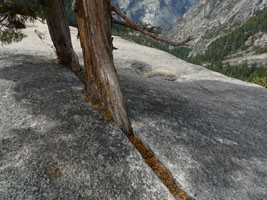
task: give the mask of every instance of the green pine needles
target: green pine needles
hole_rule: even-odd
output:
[[[9,44],[13,42],[17,42],[21,41],[24,37],[26,37],[21,31],[21,29],[25,28],[25,25],[26,21],[33,21],[37,19],[39,6],[38,5],[38,1],[34,0],[4,0],[0,1],[0,42],[2,45],[5,44]]]

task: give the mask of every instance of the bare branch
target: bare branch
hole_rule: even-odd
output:
[[[112,22],[115,24],[117,24],[127,27],[127,28],[131,28],[137,31],[138,31],[137,29],[130,24],[125,21],[120,20],[115,18],[112,18]],[[142,28],[147,31],[151,33],[156,33],[156,30],[155,32],[154,27],[149,28],[145,26],[140,27],[142,26],[139,27]]]
[[[122,25],[124,25],[128,23],[130,25],[126,25],[127,27],[131,26],[130,27],[139,32],[143,33],[143,34],[148,36],[158,41],[166,43],[172,46],[178,47],[179,46],[189,46],[188,43],[189,42],[194,39],[191,37],[189,37],[185,40],[181,42],[173,42],[169,40],[161,38],[158,37],[158,36],[151,32],[138,25],[121,12],[120,10],[115,7],[116,6],[111,5],[111,10],[113,11],[123,19],[126,21],[124,22],[125,21],[118,22]]]
[[[71,8],[73,12],[76,12],[78,9],[78,5],[79,7],[78,2],[77,0],[73,0]]]
[[[22,15],[20,16],[28,15],[30,17],[35,17],[35,13],[37,12],[41,5],[41,0],[37,0],[36,4],[34,8],[27,8],[29,12],[29,14],[25,14],[25,11],[18,10],[16,9],[15,13],[10,7],[10,10],[4,13],[1,13],[0,16],[0,24],[2,25],[1,23],[8,18],[8,22],[9,21],[13,19],[17,20],[19,17],[16,16],[18,15]],[[11,8],[12,4],[8,2],[4,2],[3,4],[9,5]],[[16,4],[12,5],[15,6],[16,6]],[[4,25],[7,26],[7,24]],[[1,7],[1,3],[0,5]]]
[[[0,19],[0,26],[1,24],[8,16],[9,15],[7,15],[3,16],[2,15],[2,19]]]

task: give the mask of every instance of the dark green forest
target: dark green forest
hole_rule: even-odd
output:
[[[252,37],[252,41],[255,40],[254,35],[260,32],[267,33],[267,8],[257,13],[241,26],[237,26],[233,31],[229,31],[226,35],[212,42],[205,53],[194,57],[188,58],[189,53],[192,49],[184,47],[173,48],[166,44],[154,40],[148,37],[138,33],[128,28],[118,25],[113,25],[112,31],[114,35],[121,37],[139,44],[151,47],[165,51],[177,57],[192,63],[197,64],[208,63],[207,68],[214,71],[219,72],[228,76],[239,79],[259,84],[267,88],[267,68],[262,67],[248,66],[246,63],[239,66],[231,66],[223,62],[227,56],[237,53],[240,50],[247,50],[250,46],[245,43],[248,38]],[[9,44],[13,41],[19,41],[25,36],[20,32],[15,30],[12,35],[9,31],[0,31],[0,42]],[[27,12],[28,7],[34,7],[36,0],[29,0],[25,1],[21,0],[12,0],[12,2],[16,2],[16,9],[24,10]],[[65,0],[65,2],[68,20],[70,25],[77,27],[76,21],[71,8],[72,0]],[[263,47],[253,47],[255,52],[258,54],[267,52],[267,46]],[[213,37],[217,32],[207,34],[207,37]],[[24,25],[24,20],[17,25]],[[41,17],[42,15],[42,10],[38,10]],[[6,9],[3,5],[1,8]],[[5,13],[5,10],[0,11]]]
[[[65,4],[67,15],[69,22],[70,26],[72,26],[77,27],[77,23],[76,22],[75,17],[71,9],[72,0],[65,0]]]
[[[204,62],[211,63],[206,67],[209,69],[223,74],[231,77],[261,85],[267,88],[267,69],[263,67],[256,67],[254,66],[250,67],[246,64],[235,66],[223,65],[223,61],[225,57],[234,53],[241,49],[244,50],[250,47],[245,45],[245,41],[256,33],[260,32],[267,32],[267,9],[263,9],[265,10],[260,11],[253,17],[249,19],[246,23],[211,43],[208,49],[204,54],[189,58],[188,57],[189,53],[191,49],[187,47],[182,47],[172,48],[168,45],[164,43],[156,41],[153,39],[138,33],[128,28],[118,25],[113,25],[112,31],[113,35],[122,37],[123,38],[137,43],[143,45],[155,48],[161,50],[165,51],[179,58],[195,64],[200,64]],[[76,23],[75,18],[71,10],[71,0],[65,0],[68,19],[71,26],[77,26]],[[267,47],[255,49],[256,53],[263,53],[267,52]]]
[[[198,64],[200,64],[204,62],[208,62],[212,64],[216,64],[221,61],[223,61],[225,57],[231,54],[236,53],[239,49],[244,50],[250,47],[245,44],[245,43],[249,37],[254,36],[256,33],[261,32],[267,33],[267,9],[258,12],[255,16],[250,18],[247,22],[237,28],[233,31],[230,32],[224,36],[218,39],[211,43],[207,51],[203,54],[194,57],[189,60],[192,62]],[[257,51],[262,53],[267,52],[267,47],[260,49]]]
[[[224,66],[220,65],[216,64],[218,65],[211,65],[207,66],[207,68],[213,71],[219,72],[225,75],[230,77],[239,79],[245,81],[253,83],[258,84],[267,88],[267,69],[263,67],[256,67],[254,66],[250,67],[246,64],[244,64],[237,66],[232,66],[228,65]]]
[[[139,44],[154,48],[165,51],[179,58],[186,60],[191,49],[186,47],[182,47],[170,48],[169,45],[155,40],[142,34],[140,34],[128,28],[118,25],[114,24],[116,25],[113,25],[112,34],[116,36],[119,36],[123,38],[134,42]]]
[[[252,40],[254,40],[253,36],[259,32],[267,33],[267,9],[258,12],[255,16],[250,18],[247,22],[220,38],[211,43],[208,49],[204,54],[198,55],[194,57],[189,58],[189,62],[196,64],[209,63],[207,67],[209,69],[223,74],[231,77],[254,83],[259,84],[267,88],[267,68],[261,67],[257,67],[253,66],[251,67],[246,64],[241,65],[237,66],[231,66],[223,64],[223,60],[228,56],[235,53],[239,50],[245,50],[251,47],[245,44],[248,38],[252,36]],[[257,54],[267,52],[267,46],[262,48],[253,48]]]
[[[169,45],[156,41],[146,36],[137,34],[132,30],[128,28],[126,28],[120,25],[119,25],[114,24],[113,27],[112,31],[113,35],[122,37],[123,38],[137,43],[143,45],[159,49],[167,52],[173,54],[173,55],[182,59],[187,59],[188,55],[191,50],[191,49],[185,47],[181,47],[170,49],[169,50]],[[73,14],[71,10],[71,0],[65,0],[65,2],[67,14],[68,19],[71,26],[77,26],[74,15]]]

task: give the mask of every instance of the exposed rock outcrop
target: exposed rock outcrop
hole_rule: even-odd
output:
[[[243,24],[247,20],[254,15],[256,11],[261,10],[267,6],[266,0],[201,0],[197,0],[193,6],[176,22],[171,30],[167,32],[167,37],[175,40],[179,41],[189,35],[191,35],[196,39],[191,42],[193,50],[189,55],[196,55],[204,52],[207,48],[210,43],[219,37],[227,33],[237,25]]]
[[[140,22],[156,26],[160,26],[164,28],[171,26],[179,17],[183,15],[188,8],[193,4],[195,0],[185,0],[187,1],[181,0],[141,0],[143,1],[137,0],[112,0],[113,3],[135,21],[140,23]]]
[[[17,199],[89,199],[95,200],[112,199],[125,199],[129,200],[140,199],[148,200],[155,199],[174,199],[170,193],[144,161],[141,156],[118,127],[113,123],[108,123],[102,119],[97,110],[92,109],[83,92],[83,85],[73,73],[62,68],[52,61],[54,54],[53,50],[36,35],[34,31],[39,28],[44,37],[47,32],[46,25],[29,26],[24,32],[28,37],[20,43],[0,47],[0,199],[6,200]]]
[[[253,36],[249,37],[245,43],[246,45],[250,46],[248,49],[244,50],[241,49],[237,52],[226,57],[223,63],[232,66],[247,65],[251,67],[253,66],[258,67],[262,67],[267,68],[267,53],[258,52],[259,50],[263,48],[267,48],[267,33],[257,32],[259,33],[254,34]]]

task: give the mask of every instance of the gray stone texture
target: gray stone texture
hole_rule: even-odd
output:
[[[201,200],[262,200],[267,199],[267,89],[259,86],[234,79],[210,71],[198,66],[187,63],[168,54],[154,49],[138,45],[116,38],[115,45],[120,49],[114,52],[115,58],[122,87],[128,101],[130,114],[135,132],[169,170],[182,189],[194,199]],[[151,73],[162,72],[178,76],[175,81],[170,81],[144,78],[147,71]],[[136,69],[141,69],[136,74]]]
[[[173,26],[172,29],[166,32],[166,37],[173,40],[179,41],[188,37],[189,36],[193,36],[194,40],[190,43],[193,50],[189,54],[194,56],[198,54],[204,53],[207,48],[213,41],[222,36],[226,34],[231,30],[237,26],[238,24],[242,24],[252,16],[259,10],[261,10],[267,7],[267,0],[197,0],[193,6],[189,8],[185,14],[180,18],[177,21]]]
[[[77,197],[87,199],[172,199],[172,197],[142,160],[140,156],[116,126],[112,123],[106,123],[95,110],[91,109],[82,92],[82,86],[72,73],[61,69],[49,59],[54,56],[49,49],[49,39],[43,43],[32,35],[20,43],[0,49],[0,120],[0,195],[7,199],[16,199],[17,195],[21,195],[19,199],[72,199]],[[179,185],[194,199],[242,200],[246,199],[257,200],[267,199],[267,89],[256,85],[236,80],[208,70],[200,66],[190,64],[164,52],[132,43],[115,36],[114,44],[119,49],[113,53],[123,92],[129,104],[129,113],[135,132],[169,170]],[[176,76],[175,81],[169,81],[159,77],[147,78],[151,74],[161,74]],[[72,27],[73,42],[77,52],[81,55],[80,43],[75,38],[76,30]],[[58,168],[63,174],[57,178],[51,178],[46,174]],[[34,28],[46,33],[46,26],[39,25]]]
[[[14,199],[18,200],[27,199],[70,199],[115,200],[119,199],[128,200],[174,199],[167,189],[159,180],[143,160],[140,155],[130,143],[126,137],[114,123],[108,123],[103,120],[97,111],[91,108],[82,91],[83,86],[73,73],[64,69],[52,62],[53,52],[51,48],[37,37],[34,31],[38,26],[33,25],[23,31],[29,36],[20,43],[0,47],[0,200],[7,200]]]
[[[167,28],[174,24],[175,21],[186,12],[186,10],[196,1],[194,0],[140,0],[112,0],[112,3],[125,13],[129,17],[137,23],[144,23],[155,26],[159,26],[163,28]]]
[[[237,200],[252,199],[267,199],[267,90],[263,88],[255,88],[214,81],[196,81],[185,83],[148,81],[126,76],[121,76],[123,90],[129,103],[130,115],[135,132],[165,165],[169,169],[176,180],[188,194],[196,199],[232,199]]]

